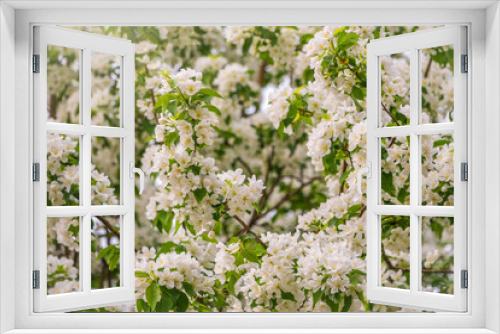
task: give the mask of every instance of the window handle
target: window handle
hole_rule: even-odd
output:
[[[357,188],[360,195],[364,195],[363,194],[361,187],[362,179],[362,175],[366,173],[367,174],[367,178],[371,178],[371,162],[367,162],[367,167],[361,168],[357,173]]]
[[[134,167],[134,163],[131,161],[129,164],[129,175],[132,180],[134,177],[134,173],[135,173],[139,174],[140,180],[139,190],[139,194],[142,194],[144,189],[144,172],[139,168]]]

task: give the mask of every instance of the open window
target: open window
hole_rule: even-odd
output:
[[[34,29],[34,56],[33,61],[35,105],[34,130],[34,184],[34,308],[35,312],[77,310],[132,301],[134,297],[134,105],[134,45],[130,41],[59,28],[41,26]],[[91,72],[103,64],[110,68],[106,76],[92,80]],[[96,283],[93,274],[97,270],[106,270],[105,282]],[[107,90],[119,90],[118,99],[109,100],[108,95],[94,96]],[[77,114],[67,112],[70,108],[61,104],[62,100],[72,102]],[[54,226],[64,232],[55,236],[50,233]],[[95,109],[105,108],[105,113],[96,114]],[[62,252],[66,253],[64,262],[58,256]]]
[[[371,41],[368,46],[367,64],[368,72],[368,121],[367,136],[368,146],[367,161],[370,168],[367,184],[368,282],[367,295],[369,300],[374,303],[430,310],[466,311],[467,290],[463,287],[463,279],[467,274],[466,248],[467,200],[467,145],[466,108],[467,104],[466,83],[466,32],[464,27],[446,27]],[[391,69],[399,66],[408,66],[409,87],[391,75]],[[438,242],[429,243],[428,232],[442,232],[442,226],[448,226],[452,232],[447,235],[439,235]],[[453,281],[451,289],[443,290],[432,283],[439,278]],[[429,67],[448,64],[447,68],[442,67],[439,79],[429,76]],[[409,288],[405,289],[397,281],[409,281]],[[443,105],[444,94],[451,103]],[[430,93],[430,86],[440,94]]]

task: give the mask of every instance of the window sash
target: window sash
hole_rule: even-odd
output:
[[[135,72],[134,45],[127,40],[113,38],[61,28],[41,26],[35,27],[34,44],[34,53],[40,55],[40,74],[34,74],[34,162],[40,163],[40,182],[34,183],[34,270],[40,270],[40,288],[34,290],[34,312],[69,311],[128,302],[134,299],[134,210],[135,197],[133,180],[129,176],[129,162],[134,162],[134,82]],[[80,50],[80,114],[81,124],[67,124],[46,122],[47,100],[47,45],[55,45]],[[80,217],[80,267],[79,271],[80,291],[47,296],[47,217]],[[80,206],[57,206],[47,207],[47,133],[78,135],[81,143],[80,162]],[[91,126],[91,52],[97,52],[121,56],[121,106],[120,117],[121,127]],[[91,290],[91,216],[97,214],[104,215],[120,215],[120,232],[120,287],[95,290]],[[91,140],[93,136],[120,138],[121,143],[120,156],[120,205],[101,206],[91,205]]]
[[[465,40],[466,27],[454,26],[381,39],[371,42],[368,46],[367,64],[368,70],[368,85],[367,106],[368,118],[367,135],[368,147],[367,160],[373,168],[367,183],[367,233],[368,237],[367,254],[367,295],[371,302],[389,305],[434,310],[459,311],[463,312],[467,310],[467,289],[461,289],[460,271],[467,269],[467,190],[466,183],[460,181],[460,162],[467,162],[467,131],[466,116],[467,96],[466,84],[467,76],[459,71],[461,55],[467,53]],[[454,77],[454,123],[420,124],[421,74],[420,50],[444,45],[454,45]],[[421,217],[425,216],[454,217],[454,295],[448,295],[419,291],[421,279]],[[420,135],[438,134],[453,133],[455,145],[454,154],[454,207],[420,206],[421,182],[421,172],[419,161],[421,153]],[[380,127],[380,98],[381,94],[380,79],[380,56],[399,53],[410,51],[410,125],[398,127]],[[405,290],[379,286],[381,274],[381,229],[380,220],[382,215],[398,214],[410,216],[410,290]],[[410,136],[410,206],[380,205],[381,191],[380,137]]]

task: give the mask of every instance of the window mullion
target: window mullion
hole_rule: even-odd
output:
[[[91,199],[91,134],[88,130],[83,137],[81,161],[82,170],[82,181],[81,185],[83,194],[83,205],[86,209],[86,213],[83,217],[80,250],[82,260],[81,275],[80,280],[82,283],[82,291],[89,294],[91,290],[91,254],[90,250],[91,238],[91,215],[90,211]],[[91,123],[91,51],[88,47],[83,50],[82,75],[82,82],[81,86],[82,92],[82,123],[89,131]]]
[[[420,153],[420,137],[413,131],[419,123],[420,95],[419,89],[420,83],[420,72],[419,51],[412,47],[410,55],[410,126],[412,130],[410,136],[410,205],[411,209],[410,220],[410,290],[412,294],[418,291],[420,276],[420,232],[419,223],[420,219],[413,210],[420,204],[420,182],[421,178],[419,165]]]

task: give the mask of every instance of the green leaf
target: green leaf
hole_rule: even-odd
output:
[[[186,312],[189,306],[189,298],[183,293],[181,291],[177,300],[177,311],[180,312]]]
[[[300,38],[300,43],[302,44],[306,44],[308,43],[310,39],[314,38],[314,35],[310,33],[309,33],[302,35]]]
[[[149,273],[143,271],[137,270],[135,272],[135,277],[148,278],[150,277]]]
[[[219,116],[221,116],[221,111],[216,107],[212,105],[206,105],[204,106],[203,107],[203,108],[207,108],[208,110],[213,112]]]
[[[450,144],[450,140],[442,139],[441,140],[437,140],[433,142],[433,147],[436,147],[448,144]]]
[[[321,298],[323,294],[323,291],[320,289],[317,290],[317,291],[313,293],[313,309],[317,303]]]
[[[169,211],[166,216],[165,219],[162,220],[162,225],[163,229],[166,233],[170,233],[172,226],[173,220],[175,215],[174,212],[170,211]]]
[[[285,300],[289,300],[295,302],[296,302],[296,300],[293,294],[289,292],[284,292],[282,289],[281,292],[281,298]]]
[[[218,236],[222,235],[221,234],[222,228],[222,223],[221,221],[217,221],[215,224],[214,229],[214,233]]]
[[[341,36],[343,37],[339,37],[337,47],[340,49],[347,49],[356,44],[359,38],[359,36],[357,34],[353,33],[350,33],[346,34]],[[342,35],[340,34],[340,32],[338,36]]]
[[[207,242],[216,244],[219,242],[214,238],[209,238],[207,233],[203,233],[202,235],[201,233],[202,240],[206,241]]]
[[[287,135],[284,132],[284,130],[285,126],[283,122],[280,122],[280,125],[278,129],[278,134],[281,140],[285,140]]]
[[[314,79],[314,70],[308,67],[308,68],[305,69],[303,73],[302,78],[304,82],[304,84],[306,84]]]
[[[193,287],[190,283],[186,282],[182,282],[182,285],[184,289],[189,296],[194,297],[196,294]]]
[[[107,256],[109,253],[113,251],[115,247],[112,245],[111,245],[99,251],[98,255],[97,256],[96,260],[98,260],[102,258]]]
[[[150,312],[150,306],[142,299],[138,299],[136,300],[136,304],[138,311],[139,312]]]
[[[254,203],[252,204],[256,211],[256,212],[260,214],[261,213],[261,209],[258,203]]]
[[[341,311],[342,312],[348,312],[351,306],[352,302],[352,296],[345,296],[344,299],[344,305]]]
[[[272,45],[276,45],[278,39],[276,33],[269,30],[269,29],[262,27],[260,28],[262,35],[263,38],[271,40]]]
[[[198,94],[201,94],[214,97],[222,98],[222,96],[215,91],[211,89],[207,88],[203,88],[198,91]]]
[[[151,310],[155,310],[158,299],[160,292],[160,290],[156,282],[152,282],[150,286],[147,287],[145,293],[146,299],[148,303],[151,307]]]
[[[199,204],[200,204],[207,193],[207,190],[203,187],[201,188],[197,188],[197,189],[193,191],[193,193],[198,203]]]
[[[237,282],[241,275],[241,274],[238,273],[234,271],[228,271],[227,273],[226,271],[227,287],[228,290],[231,294],[236,295],[234,288],[235,283]]]
[[[396,196],[396,190],[395,186],[393,182],[393,178],[392,173],[388,173],[382,172],[381,178],[382,184],[382,188],[384,191],[392,196]]]
[[[248,52],[253,40],[253,36],[249,37],[251,38],[246,38],[243,45],[242,50],[244,55],[248,54]]]
[[[327,294],[329,295],[325,295],[323,299],[324,299],[325,303],[330,307],[332,313],[333,312],[338,312],[339,306],[339,301],[338,303],[336,296],[339,294],[331,295]]]
[[[178,132],[176,131],[172,132],[169,132],[165,139],[165,145],[168,147],[170,147],[172,143],[175,143],[180,137]]]
[[[354,171],[354,168],[352,168],[342,174],[340,178],[340,184],[344,183],[345,179],[346,180],[350,173]]]
[[[163,293],[162,296],[161,300],[158,303],[156,307],[156,312],[164,312],[162,313],[168,312],[173,308],[174,304],[174,302],[172,298],[169,293]]]
[[[362,89],[357,86],[353,86],[351,92],[351,97],[352,97],[358,100],[363,101],[365,98],[365,94]]]
[[[115,249],[109,259],[108,262],[109,269],[112,271],[116,268],[118,263],[120,259],[120,250],[116,248]]]

